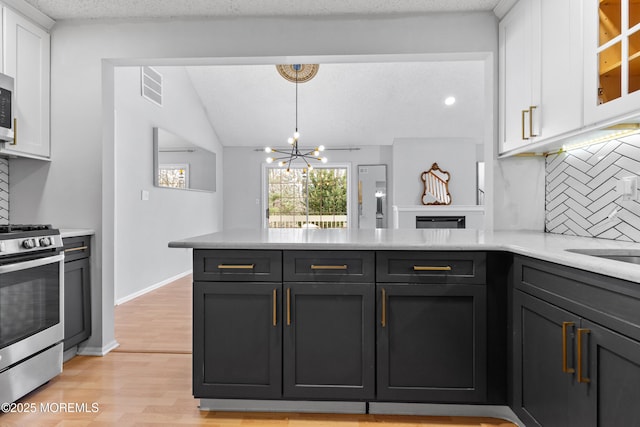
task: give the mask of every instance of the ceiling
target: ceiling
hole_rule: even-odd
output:
[[[491,11],[501,0],[321,0],[182,0],[70,0],[26,0],[31,5],[55,20],[80,19],[129,18],[209,17],[286,16],[372,15],[395,14],[413,14],[440,12]]]
[[[390,145],[397,138],[440,137],[456,136],[480,139],[486,122],[482,113],[484,105],[484,61],[434,61],[429,62],[321,64],[317,75],[310,81],[298,84],[298,124],[301,148],[322,145],[329,147],[346,147],[376,145]],[[242,65],[238,66],[202,66],[186,67],[194,87],[201,98],[210,120],[222,144],[227,146],[265,147],[287,147],[286,141],[295,131],[295,84],[280,76],[274,65]],[[453,106],[446,106],[443,99],[453,95],[458,100]],[[163,66],[155,68],[162,73]]]
[[[321,64],[318,75],[312,80],[299,85],[299,125],[301,147],[323,145],[334,147],[345,147],[392,144],[395,138],[459,136],[480,139],[485,121],[482,112],[484,108],[484,66],[482,61],[438,61],[431,62]],[[30,4],[55,20],[94,19],[127,19],[219,17],[319,16],[418,14],[441,12],[492,11],[501,0],[198,0],[25,0]],[[262,147],[266,145],[284,148],[295,127],[295,84],[287,81],[278,74],[274,65],[186,67],[222,145],[228,146]],[[445,97],[454,95],[457,103],[448,107],[443,104]]]

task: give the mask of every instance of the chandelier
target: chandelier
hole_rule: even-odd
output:
[[[295,83],[295,131],[292,137],[289,137],[287,141],[291,148],[277,149],[270,147],[265,147],[265,152],[270,154],[275,152],[275,155],[267,158],[265,162],[270,163],[277,162],[280,167],[286,167],[289,173],[293,161],[302,160],[306,166],[304,172],[313,169],[311,161],[319,161],[323,163],[327,163],[327,158],[319,154],[324,151],[325,147],[320,145],[312,149],[301,149],[298,144],[300,134],[298,130],[298,83],[308,81],[315,76],[319,68],[319,64],[293,64],[291,65],[277,65],[276,67],[279,73],[286,79]]]

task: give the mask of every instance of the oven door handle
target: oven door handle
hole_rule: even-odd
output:
[[[0,266],[0,274],[7,273],[24,270],[31,268],[38,267],[46,265],[55,263],[64,260],[64,254],[58,254],[58,255],[26,261],[13,264],[6,265]]]

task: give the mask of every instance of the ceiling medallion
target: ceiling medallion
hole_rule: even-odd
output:
[[[319,69],[319,64],[284,64],[280,65],[275,65],[280,75],[290,82],[294,82],[303,83],[308,81],[315,77]]]

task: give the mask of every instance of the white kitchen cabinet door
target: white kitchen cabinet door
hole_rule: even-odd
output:
[[[530,143],[536,134],[540,91],[539,85],[540,77],[539,67],[540,63],[539,24],[539,0],[519,0],[500,22],[499,27],[499,119],[500,124],[499,135],[499,153],[519,148]]]
[[[2,153],[39,158],[48,158],[50,154],[50,109],[49,105],[50,97],[50,36],[47,32],[20,15],[7,8],[3,8],[3,63],[4,73],[15,78],[15,101],[14,116],[16,120],[15,139],[13,144],[6,143]]]
[[[627,119],[640,114],[640,6],[637,1],[629,0],[605,1],[587,0],[584,6],[584,50],[585,54],[584,75],[584,116],[586,125],[606,124]]]
[[[583,0],[541,0],[541,29],[540,33],[541,47],[541,101],[539,113],[540,124],[540,130],[534,142],[540,142],[570,131],[578,130],[583,125],[583,67],[582,6]]]

